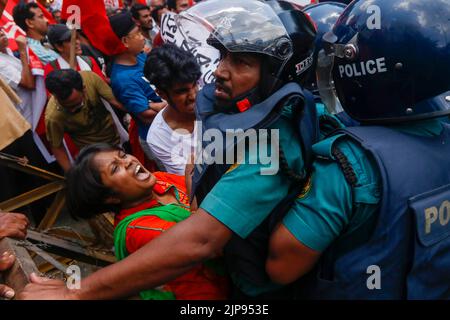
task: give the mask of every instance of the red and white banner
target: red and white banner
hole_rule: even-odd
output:
[[[9,48],[14,51],[17,50],[17,45],[14,39],[21,35],[25,35],[24,31],[14,23],[14,20],[12,14],[13,9],[19,2],[19,0],[8,0],[5,10],[0,20],[0,26],[2,26],[4,31],[6,35],[9,40]]]
[[[109,6],[115,9],[122,8],[123,6],[123,4],[121,0],[104,0],[105,7]]]

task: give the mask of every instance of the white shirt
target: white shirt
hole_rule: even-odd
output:
[[[17,89],[21,80],[22,66],[20,60],[13,56],[11,50],[7,47],[7,53],[0,53],[0,73],[4,80],[5,79],[8,85],[15,90]]]
[[[149,129],[146,141],[152,154],[152,160],[156,161],[157,165],[169,173],[180,175],[184,175],[186,165],[190,159],[190,155],[194,153],[196,144],[196,125],[194,128],[194,132],[191,133],[186,130],[173,130],[164,119],[163,114],[164,110],[163,108],[155,117]]]
[[[0,53],[0,74],[6,81],[9,86],[16,91],[17,95],[22,99],[22,103],[16,106],[18,110],[27,121],[32,125],[32,90],[28,90],[21,87],[19,85],[21,81],[22,73],[22,65],[20,60],[14,56],[11,50],[7,47],[7,54],[3,53]]]

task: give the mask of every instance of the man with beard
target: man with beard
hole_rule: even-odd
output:
[[[148,53],[152,48],[152,43],[155,36],[153,21],[151,14],[150,8],[148,6],[141,4],[135,4],[131,7],[130,11],[132,15],[134,21],[138,27],[140,32],[144,36],[145,40],[145,45],[144,52]]]
[[[28,43],[28,45],[44,65],[49,62],[55,60],[58,56],[56,52],[42,45],[41,41],[44,40],[48,30],[48,21],[45,17],[42,11],[36,3],[30,2],[32,3],[20,3],[14,7],[13,12],[14,22],[26,32]]]

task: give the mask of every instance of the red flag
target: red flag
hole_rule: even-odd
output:
[[[43,12],[45,17],[48,21],[49,24],[56,24],[56,22],[53,17],[51,13],[47,10],[45,6],[43,5],[38,1],[34,1],[39,7]]]
[[[72,5],[76,5],[80,8],[81,16],[80,22],[83,32],[89,39],[93,46],[105,54],[110,55],[115,55],[124,52],[126,49],[118,37],[116,36],[111,27],[106,12],[105,6],[103,0],[64,0],[61,15],[62,19],[69,19],[72,13],[67,11],[67,8]]]
[[[20,35],[24,35],[25,37],[25,32],[19,27],[15,24],[13,19],[12,12],[14,7],[18,4],[19,0],[8,0],[5,10],[0,20],[0,26],[2,26],[4,31],[6,35],[9,40],[9,48],[14,51],[17,50],[17,45],[14,39]]]

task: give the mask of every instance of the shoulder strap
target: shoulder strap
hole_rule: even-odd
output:
[[[292,188],[288,194],[273,210],[269,216],[269,231],[272,231],[276,224],[282,220],[297,197],[308,183],[309,182],[314,158],[313,145],[319,141],[320,135],[319,121],[313,95],[308,90],[304,90],[304,108],[295,108],[296,115],[294,118],[297,123],[298,132],[301,145],[304,162],[304,171],[294,179]],[[280,161],[285,158],[281,155],[283,151],[280,145]]]

